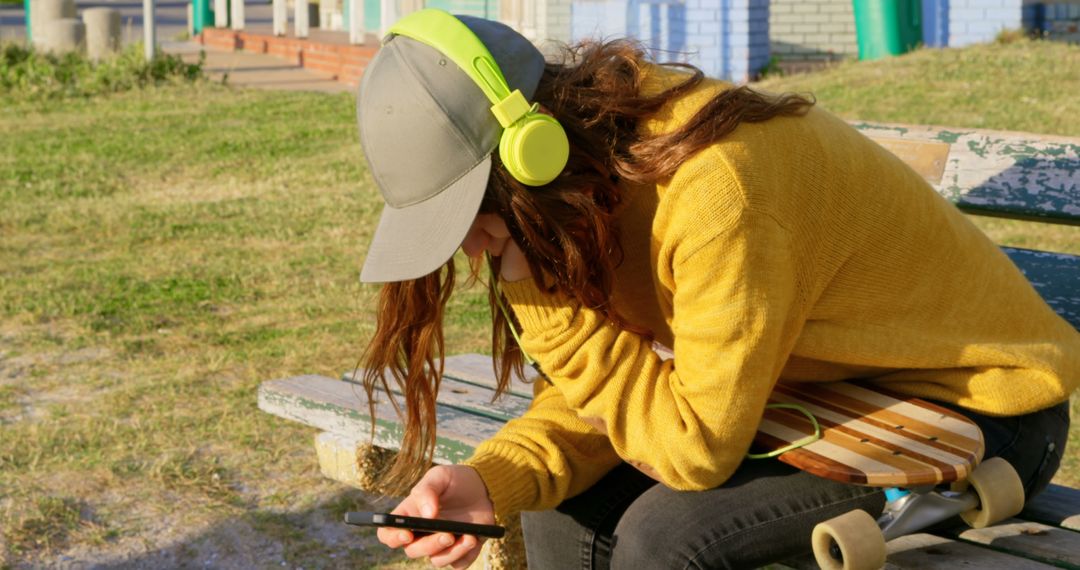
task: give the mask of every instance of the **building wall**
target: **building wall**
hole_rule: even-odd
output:
[[[740,82],[749,81],[769,60],[769,0],[573,0],[570,4],[570,41],[575,42],[587,38],[636,37],[652,48],[654,57],[659,61],[678,61],[691,63],[701,68],[707,75]]]
[[[858,56],[853,5],[852,0],[772,0],[769,24],[771,53],[785,61],[832,60]]]
[[[556,52],[559,44],[573,43],[589,38],[636,37],[650,47],[656,60],[689,62],[701,68],[708,75],[738,82],[748,81],[769,62],[769,0],[365,0],[365,29],[370,33],[381,34],[382,26],[413,10],[423,7],[443,8],[451,12],[501,20],[517,29],[548,53]]]
[[[949,11],[949,47],[957,47],[991,41],[1003,30],[1017,30],[1021,28],[1021,0],[950,0]]]

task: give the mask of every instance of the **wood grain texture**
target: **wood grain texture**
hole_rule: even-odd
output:
[[[503,422],[522,415],[531,403],[531,398],[514,393],[505,393],[493,400],[495,393],[494,388],[463,381],[447,374],[441,380],[437,401],[438,405]],[[359,386],[352,373],[346,373],[343,377],[343,381]],[[395,387],[392,392],[401,400],[401,392]]]
[[[897,538],[887,543],[887,556],[886,569],[935,569],[950,570],[960,568],[968,568],[974,570],[1051,570],[1054,566],[981,547],[976,545],[927,534],[914,534]]]
[[[774,391],[771,401],[777,403],[798,404],[814,415],[821,427],[821,439],[780,455],[781,461],[819,476],[848,483],[877,486],[909,486],[942,483],[966,478],[983,453],[982,437],[976,425],[958,414],[921,401],[868,387],[841,382],[837,383],[780,384]],[[810,420],[797,411],[780,408],[766,409],[756,442],[756,452],[782,448],[814,432]]]
[[[1051,485],[1028,503],[1020,514],[1020,518],[1069,529],[1080,532],[1080,490],[1058,485]]]
[[[959,539],[987,546],[995,550],[1067,568],[1080,568],[1080,533],[1038,523],[1012,519],[987,528],[965,530],[956,535]]]

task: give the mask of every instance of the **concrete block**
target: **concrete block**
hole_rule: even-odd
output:
[[[359,488],[359,473],[357,467],[357,456],[358,440],[329,432],[323,432],[316,435],[314,440],[320,471],[326,477]]]
[[[342,31],[341,20],[341,16],[343,12],[343,8],[341,0],[319,0],[318,8],[319,12],[319,27],[326,30]]]
[[[45,50],[56,53],[64,53],[82,51],[85,46],[85,25],[81,20],[73,18],[59,18],[46,23],[46,39]]]
[[[120,35],[121,23],[120,12],[116,9],[104,7],[84,9],[82,16],[85,26],[87,55],[92,60],[100,60],[117,51],[120,46]]]
[[[229,19],[228,0],[214,0],[214,27],[221,28],[227,28],[229,25]]]
[[[312,9],[307,0],[296,0],[294,7],[294,35],[298,38],[308,38],[310,30]],[[314,14],[317,14],[317,6],[315,6]]]
[[[32,0],[31,5],[31,33],[34,46],[43,49],[48,49],[49,42],[48,37],[50,22],[60,19],[71,19],[76,18],[76,10],[74,0]]]

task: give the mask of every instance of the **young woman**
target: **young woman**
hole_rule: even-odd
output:
[[[359,132],[371,173],[386,203],[361,278],[383,283],[377,329],[365,356],[367,389],[394,381],[405,395],[406,433],[392,477],[415,485],[395,513],[481,522],[522,512],[529,568],[679,568],[754,567],[809,551],[813,525],[857,507],[877,516],[885,503],[880,491],[820,479],[771,460],[744,460],[770,391],[777,382],[859,380],[942,403],[974,419],[985,433],[987,457],[1002,456],[1016,468],[1030,498],[1048,483],[1064,450],[1068,423],[1066,401],[1080,379],[1080,335],[1048,308],[1001,251],[905,164],[801,95],[772,96],[708,79],[693,67],[652,65],[637,45],[621,40],[569,49],[565,62],[549,64],[526,39],[499,23],[464,17],[449,23],[427,12],[394,29],[365,73],[358,97]],[[435,436],[434,403],[443,359],[442,314],[454,284],[453,254],[460,246],[488,284],[494,324],[493,351],[502,388],[527,357],[542,371],[530,410],[484,443],[464,465],[429,467]],[[477,538],[380,529],[380,541],[439,566],[465,567],[480,551]],[[503,149],[499,138],[540,114],[558,119],[567,139],[540,124],[541,140]],[[476,55],[475,38],[491,52],[492,62]],[[492,67],[507,77],[507,89],[494,85]],[[662,359],[655,346],[672,347],[674,358]],[[539,107],[512,101],[514,89]]]

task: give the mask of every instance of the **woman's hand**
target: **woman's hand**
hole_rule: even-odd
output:
[[[503,281],[510,282],[520,280],[531,276],[531,271],[523,252],[517,244],[511,238],[502,249],[500,271],[500,275]]]
[[[498,216],[494,214],[478,214],[466,236],[461,246],[466,255],[470,257],[477,257],[486,252],[492,256],[501,258],[501,266],[500,275],[503,280],[508,282],[523,279],[532,275],[525,257],[521,249],[511,237],[504,221]]]
[[[430,469],[392,513],[413,517],[440,518],[482,524],[495,524],[494,511],[485,484],[475,469],[466,466],[452,465],[439,465]],[[483,542],[478,537],[470,535],[457,536],[447,533],[435,533],[418,539],[408,530],[380,527],[377,532],[378,540],[390,548],[404,547],[405,554],[410,558],[429,557],[432,564],[438,567],[449,566],[456,570],[465,569],[479,554]]]

